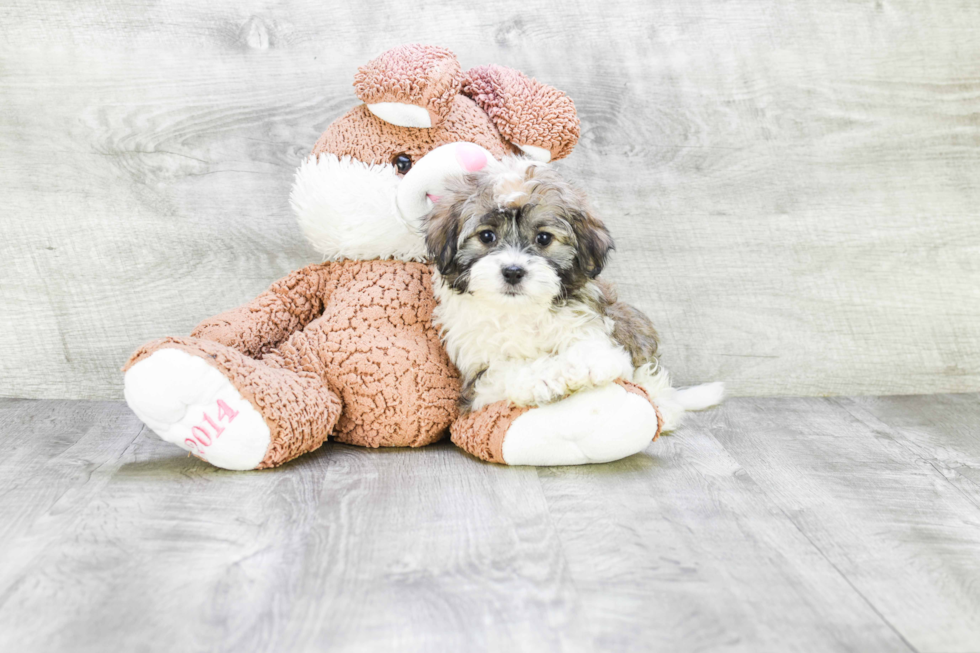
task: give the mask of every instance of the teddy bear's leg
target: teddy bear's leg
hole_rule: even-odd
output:
[[[327,439],[341,411],[341,401],[315,373],[289,369],[276,363],[253,359],[225,345],[198,338],[164,338],[145,345],[136,352],[124,368],[126,400],[137,416],[162,438],[221,468],[237,470],[258,469],[275,466],[318,447]]]
[[[361,338],[349,338],[352,330],[320,331],[314,326],[293,337],[262,360],[281,357],[284,364],[315,369],[326,378],[329,386],[341,397],[344,408],[331,436],[336,441],[363,447],[421,447],[443,438],[458,415],[459,379],[442,346],[434,329],[414,330],[397,330],[383,324],[376,324],[362,332]]]
[[[643,388],[631,382],[622,380],[607,386],[578,392],[560,401],[536,407],[516,407],[505,402],[499,402],[459,418],[452,427],[452,441],[471,454],[486,461],[514,465],[572,465],[605,462],[621,459],[644,450],[659,434],[663,423],[660,413]]]

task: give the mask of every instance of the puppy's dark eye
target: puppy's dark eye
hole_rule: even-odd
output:
[[[395,166],[399,174],[405,174],[412,168],[412,160],[407,154],[399,154],[392,158],[393,165]]]
[[[553,239],[553,235],[549,233],[545,232],[541,232],[536,235],[535,242],[541,247],[547,247],[551,243]]]
[[[493,244],[496,240],[496,235],[493,231],[489,230],[486,230],[479,232],[478,237],[481,242],[485,244]]]

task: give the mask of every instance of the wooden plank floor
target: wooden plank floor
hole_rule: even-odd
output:
[[[278,470],[244,473],[218,471],[159,441],[119,402],[0,400],[0,651],[669,651],[856,651],[980,652],[980,402],[975,394],[922,397],[733,399],[715,410],[693,416],[682,431],[653,443],[646,452],[614,464],[574,468],[506,468],[479,463],[446,443],[421,450],[366,450],[334,444]]]

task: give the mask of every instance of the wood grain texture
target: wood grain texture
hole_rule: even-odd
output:
[[[939,395],[934,399],[916,396],[849,398],[841,398],[837,401],[850,412],[873,428],[879,428],[884,423],[888,423],[887,435],[909,450],[921,461],[933,467],[975,505],[980,507],[980,405],[973,394]]]
[[[45,496],[4,495],[0,516],[29,513],[36,518],[28,528],[0,531],[0,650],[41,651],[167,650],[206,651],[568,650],[568,629],[576,617],[575,594],[534,470],[492,467],[472,459],[448,444],[417,450],[371,450],[334,444],[271,472],[230,473],[207,466],[144,431],[134,441],[131,427],[103,435],[106,473],[94,474],[73,491],[80,498],[61,499],[52,506]],[[52,425],[45,437],[58,428],[93,430],[94,414],[104,409],[106,420],[134,421],[124,404],[68,407],[63,403],[33,405],[33,420]],[[57,463],[81,465],[88,456],[76,446],[64,453],[37,452],[33,469],[2,461],[0,478],[42,486],[60,478]],[[18,442],[28,433],[3,423],[0,442]]]
[[[686,429],[653,444],[644,455],[600,467],[541,469],[542,484],[588,623],[586,640],[593,651],[913,651],[795,526],[735,460],[711,436]]]
[[[928,443],[919,438],[918,447],[910,445],[909,427],[883,410],[874,411],[875,419],[855,408],[865,402],[828,399],[743,399],[715,412],[701,415],[690,427],[704,430],[716,438],[821,554],[914,649],[923,653],[976,652],[980,636],[980,507],[976,502],[924,455]],[[970,420],[976,432],[976,411],[966,405],[952,412],[952,420],[933,423],[933,442],[952,459],[975,464],[977,447],[950,424]],[[921,399],[895,398],[896,405],[909,401],[900,414],[907,415]],[[978,396],[970,394],[968,403],[976,404]]]
[[[278,277],[316,259],[290,216],[288,193],[293,171],[328,123],[355,104],[351,84],[355,67],[394,44],[416,41],[442,44],[456,51],[464,67],[494,62],[515,67],[567,91],[576,101],[583,123],[582,142],[564,167],[588,189],[617,239],[619,249],[607,274],[621,286],[621,295],[653,316],[664,338],[664,361],[681,383],[723,378],[734,394],[882,394],[980,390],[980,183],[980,5],[970,0],[809,0],[791,3],[770,0],[567,3],[496,0],[463,7],[447,0],[426,3],[200,2],[181,0],[86,3],[8,0],[0,12],[0,396],[119,398],[121,364],[136,346],[154,336],[187,333],[201,318],[249,299]]]
[[[573,468],[509,468],[480,463],[447,443],[421,449],[371,450],[332,444],[274,471],[242,472],[219,471],[159,440],[117,402],[0,400],[0,650],[24,653],[78,651],[528,651],[667,651],[976,653],[980,637],[980,505],[976,501],[978,395],[876,398],[737,399],[693,418],[675,434],[657,440],[643,453],[617,463]]]

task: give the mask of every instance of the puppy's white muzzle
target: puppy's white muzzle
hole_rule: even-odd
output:
[[[470,270],[469,292],[486,299],[499,298],[508,302],[522,300],[531,304],[548,306],[560,290],[560,280],[555,272],[542,257],[534,255],[512,248],[505,249],[488,254],[477,261]],[[520,270],[520,274],[515,274],[516,270]]]

